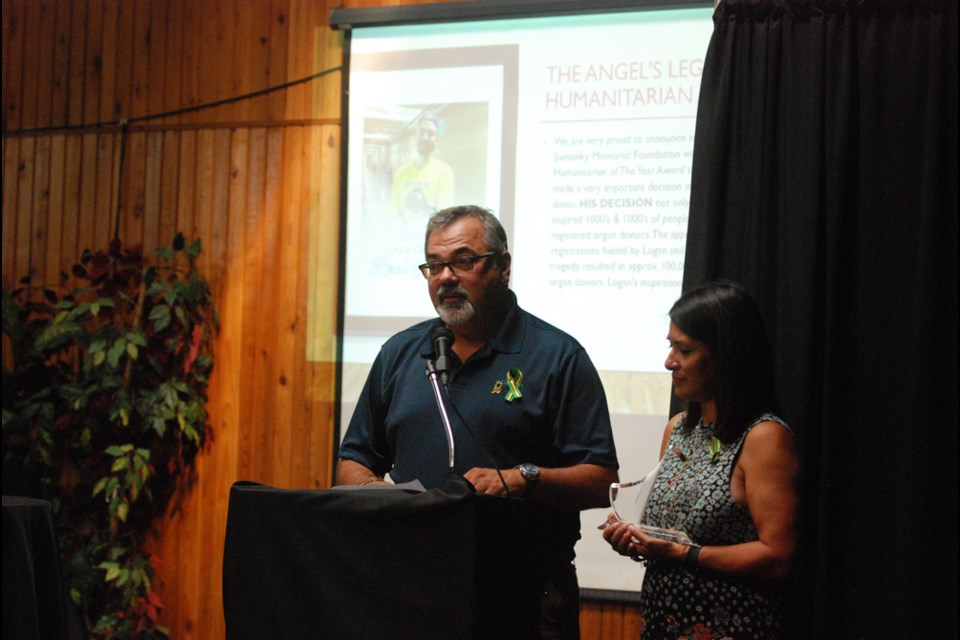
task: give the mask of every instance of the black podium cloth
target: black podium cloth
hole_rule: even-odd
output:
[[[43,500],[3,495],[2,501],[2,638],[7,639],[62,639],[67,637],[65,594],[62,585],[59,556],[53,527],[51,503]]]
[[[250,483],[237,483],[231,488],[223,572],[223,598],[228,638],[445,639],[538,637],[539,597],[543,582],[543,536],[549,536],[541,508],[523,501],[475,494],[464,486],[420,492],[385,489],[282,490]]]

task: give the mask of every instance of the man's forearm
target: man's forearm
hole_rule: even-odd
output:
[[[530,497],[546,504],[562,508],[573,508],[580,510],[609,506],[609,485],[618,481],[618,473],[615,468],[589,464],[583,464],[565,468],[541,468],[541,477]]]
[[[618,474],[616,468],[587,464],[583,464],[565,468],[541,468],[539,481],[531,488],[517,469],[502,469],[502,481],[494,469],[473,468],[464,475],[476,488],[478,492],[494,495],[504,495],[507,490],[503,487],[503,481],[507,483],[511,495],[521,496],[562,509],[577,510],[609,506],[609,484],[618,480]]]

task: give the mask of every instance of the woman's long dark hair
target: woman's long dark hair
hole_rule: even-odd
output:
[[[751,422],[764,413],[777,411],[772,350],[760,311],[751,295],[738,284],[728,281],[717,281],[694,289],[682,295],[670,310],[669,315],[673,323],[686,334],[704,343],[711,351],[715,378],[712,382],[717,408],[717,418],[713,428],[714,435],[724,443],[732,443],[740,436]],[[703,415],[700,402],[689,401],[684,429],[692,429]]]

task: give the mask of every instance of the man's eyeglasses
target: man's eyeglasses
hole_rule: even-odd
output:
[[[449,267],[455,275],[460,276],[470,273],[473,269],[476,262],[482,259],[495,255],[497,252],[489,252],[477,255],[461,255],[448,262],[442,262],[438,261],[425,263],[417,266],[425,278],[440,276],[446,267]]]

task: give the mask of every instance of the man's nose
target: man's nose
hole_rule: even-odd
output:
[[[458,282],[459,277],[456,273],[453,268],[451,264],[445,264],[442,269],[438,277],[441,283],[450,282]]]

